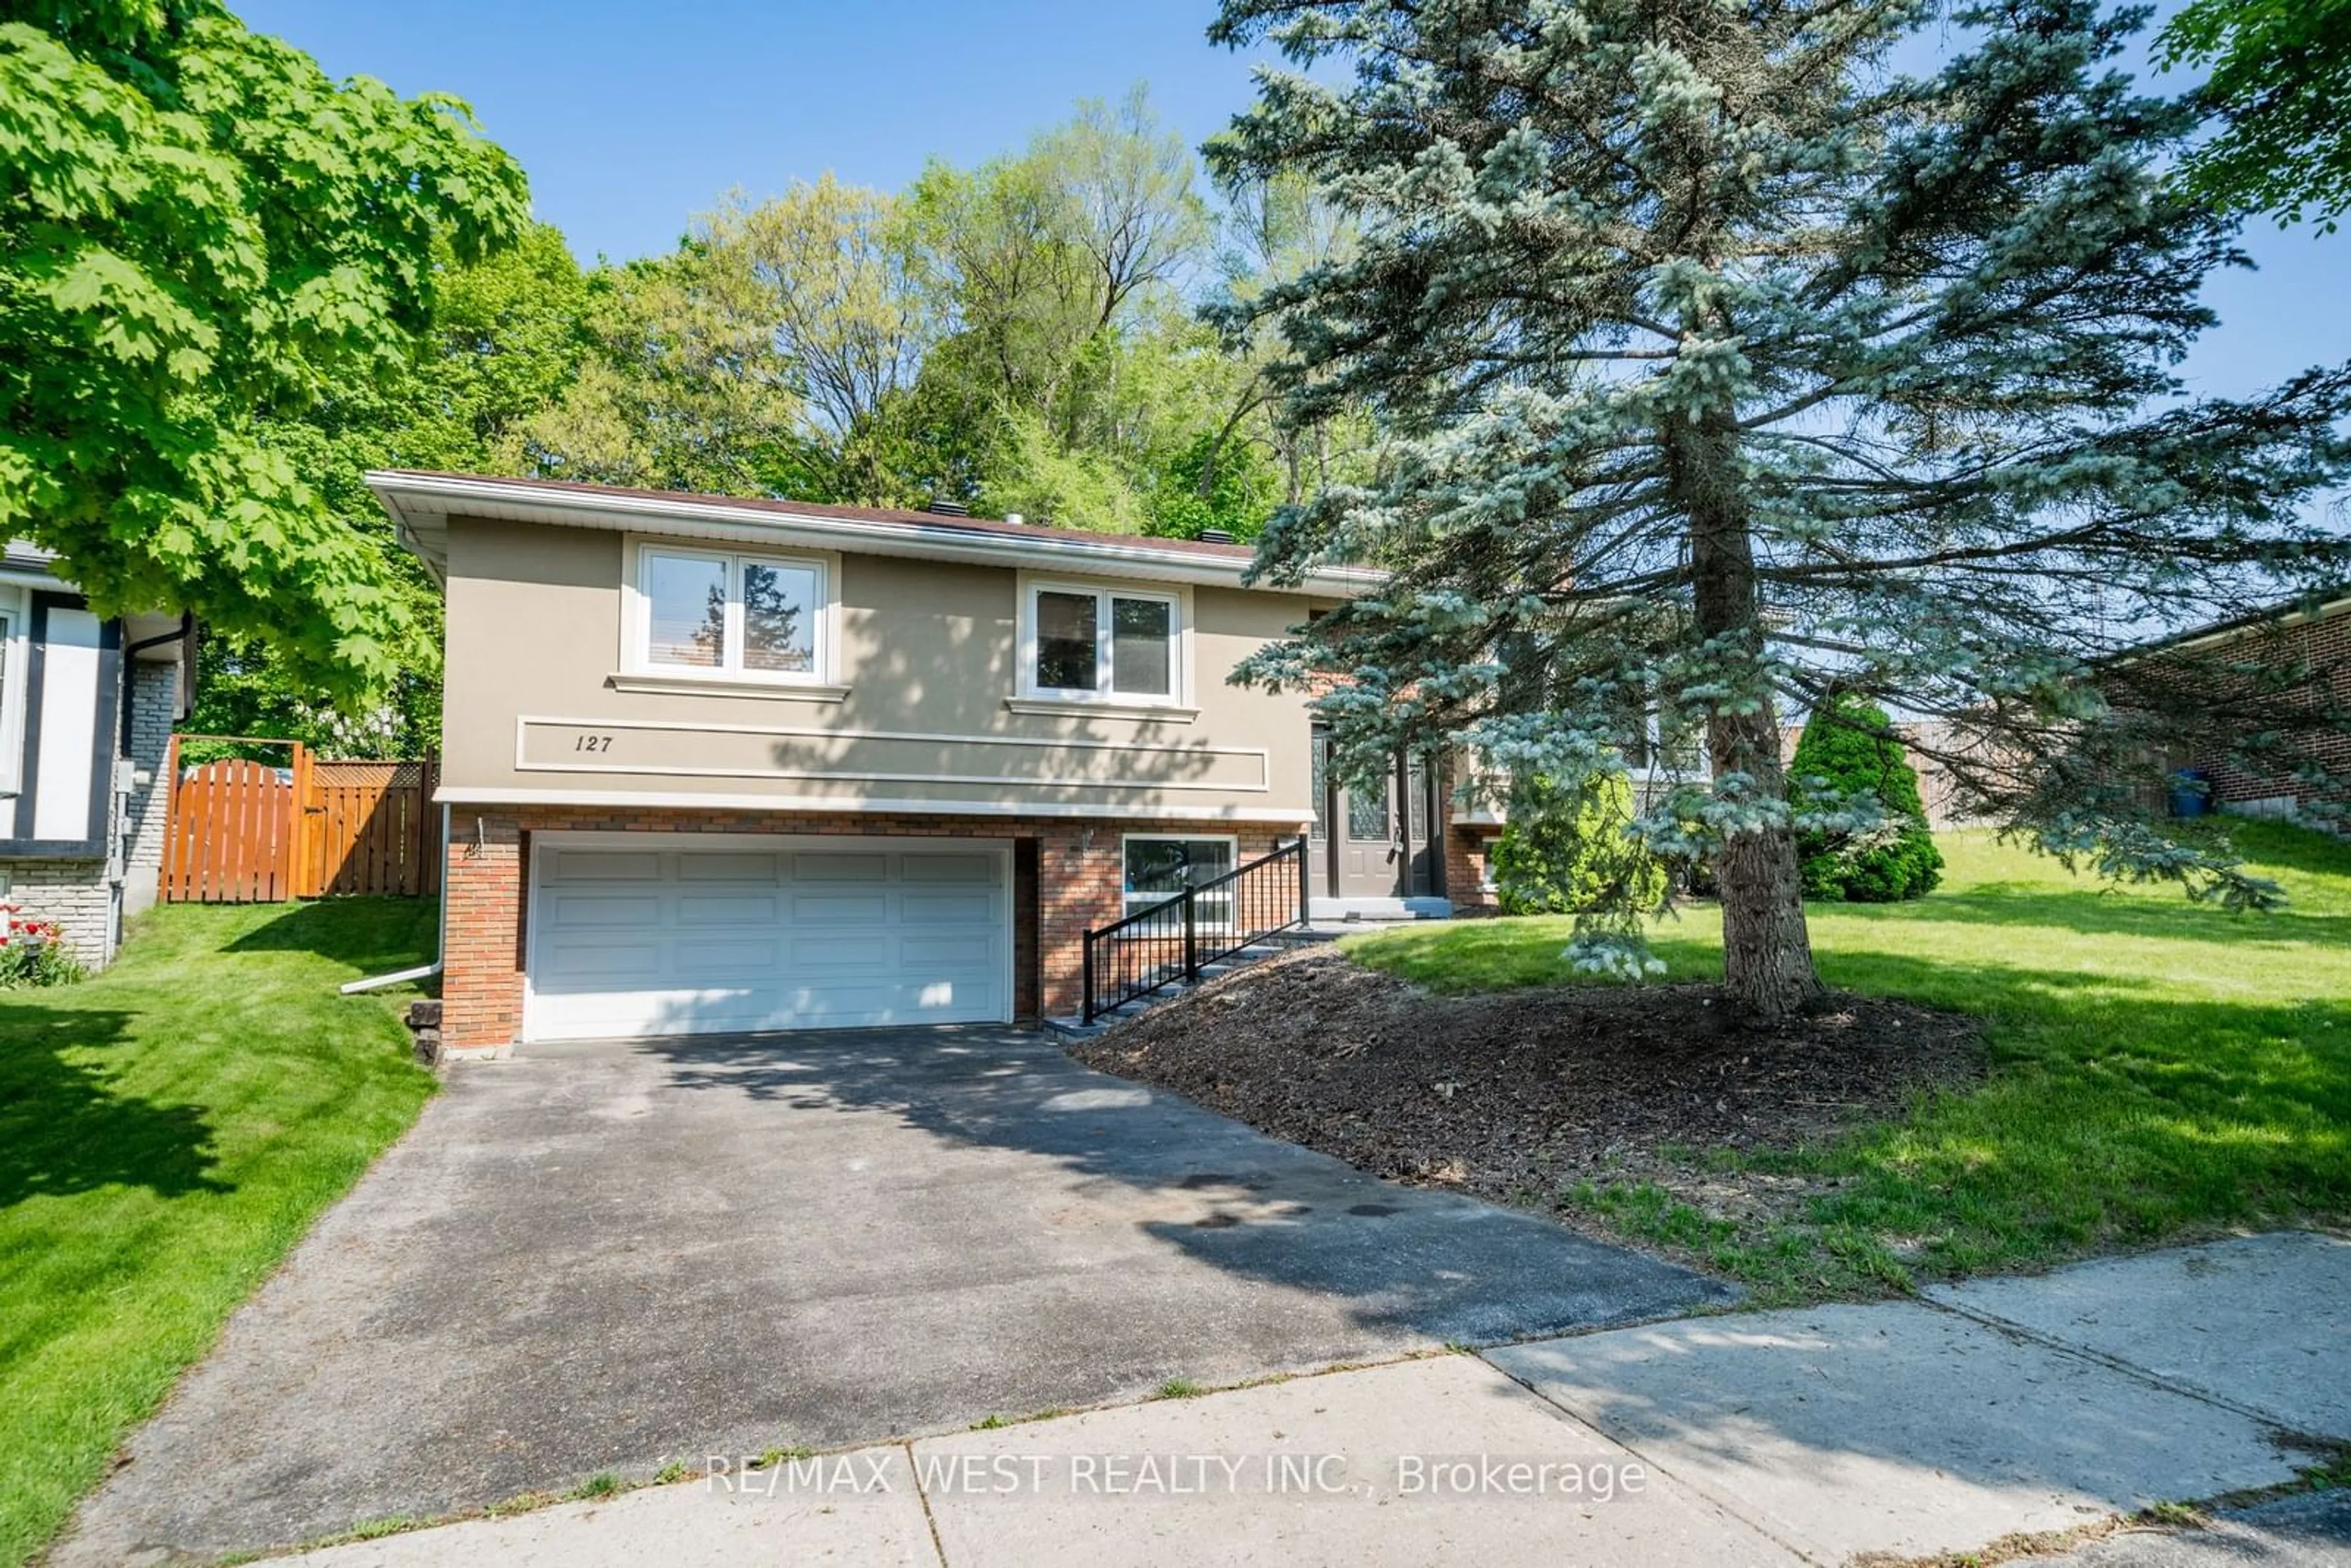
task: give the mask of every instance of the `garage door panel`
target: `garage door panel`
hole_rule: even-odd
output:
[[[677,857],[679,881],[684,883],[758,881],[774,883],[779,874],[778,856],[770,852],[681,852]]]
[[[870,934],[831,936],[795,932],[789,943],[790,961],[797,967],[809,969],[837,969],[845,975],[894,973],[896,959],[891,942]]]
[[[758,984],[757,977],[774,975],[783,965],[786,943],[780,936],[763,935],[718,938],[678,945],[670,967],[671,972],[686,977],[743,977],[742,983],[737,988],[752,988]]]
[[[634,927],[648,930],[657,927],[661,914],[661,901],[657,894],[632,891],[622,894],[567,889],[541,899],[542,916],[557,929],[572,930],[614,927]]]
[[[662,879],[663,870],[660,854],[653,851],[629,852],[559,850],[553,851],[545,869],[548,877],[569,882],[578,880],[654,882]]]
[[[586,936],[549,945],[539,970],[546,978],[562,980],[569,987],[594,989],[624,988],[661,977],[665,972],[659,943],[642,939],[601,941]]]
[[[993,982],[980,981],[956,982],[945,980],[902,988],[902,1007],[916,1019],[946,1012],[961,1012],[976,1009],[998,1009],[1000,988]]]
[[[909,887],[901,893],[899,918],[906,924],[966,924],[987,921],[998,903],[994,894],[987,890],[955,891]]]
[[[583,1020],[574,1033],[540,1038],[593,1038],[611,1035],[746,1031],[772,1028],[781,1008],[774,991],[735,988],[668,988],[627,993],[608,1002],[590,1022]]]
[[[994,883],[999,877],[999,865],[993,855],[952,853],[904,854],[902,880],[908,884],[940,883]]]
[[[991,976],[1000,965],[1001,950],[996,939],[984,934],[917,936],[910,934],[902,936],[897,945],[897,955],[902,966],[955,969],[958,973],[967,972],[983,977]]]
[[[862,925],[883,925],[891,919],[890,897],[886,890],[813,889],[796,886],[789,891],[790,918],[801,924]]]
[[[747,925],[771,925],[778,921],[780,901],[777,894],[768,894],[725,895],[697,894],[681,895],[677,901],[677,924],[683,927],[734,927]]]
[[[879,840],[847,849],[737,849],[664,843],[642,849],[542,846],[532,931],[528,1039],[541,1040],[638,1034],[750,1031],[934,1022],[998,1021],[1009,1017],[1009,892],[1003,856],[989,852],[906,849]]]
[[[805,986],[788,992],[785,999],[795,1017],[835,1024],[850,1019],[861,1022],[889,1018],[902,988],[894,980],[878,979]]]
[[[888,880],[891,856],[877,852],[858,853],[825,852],[801,852],[791,856],[790,876],[793,883],[881,883]]]

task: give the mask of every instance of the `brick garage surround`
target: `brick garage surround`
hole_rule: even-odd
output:
[[[1113,923],[1121,914],[1122,836],[1140,832],[1181,836],[1236,836],[1243,861],[1262,855],[1293,834],[1260,825],[1134,819],[1097,820],[622,809],[604,810],[528,807],[490,811],[459,807],[453,810],[447,865],[447,925],[444,946],[443,1039],[450,1049],[476,1050],[507,1045],[520,1038],[523,1001],[527,840],[534,834],[571,831],[752,833],[981,839],[1015,841],[1014,954],[1016,1007],[1024,1019],[1077,1010],[1084,930]],[[1035,841],[1035,872],[1026,874],[1021,840]]]

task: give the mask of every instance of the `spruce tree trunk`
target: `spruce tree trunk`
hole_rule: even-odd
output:
[[[1761,1019],[1777,1019],[1806,1006],[1823,992],[1810,947],[1792,831],[1785,824],[1727,836],[1718,856],[1717,879],[1722,910],[1726,991],[1733,1002]],[[1669,485],[1687,510],[1695,617],[1700,638],[1750,660],[1760,658],[1763,646],[1749,514],[1742,486],[1735,419],[1728,410],[1677,424],[1667,438]],[[1751,712],[1715,714],[1707,727],[1709,758],[1717,777],[1735,772],[1751,779],[1757,798],[1775,801],[1786,797],[1778,719],[1769,685],[1758,669],[1744,683],[1756,699]]]

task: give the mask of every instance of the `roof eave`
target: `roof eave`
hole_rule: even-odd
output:
[[[1240,586],[1249,560],[1154,546],[1131,540],[977,531],[914,523],[850,518],[737,505],[722,498],[681,494],[653,497],[618,492],[547,489],[526,482],[376,471],[366,481],[392,519],[401,542],[445,581],[447,516],[486,514],[561,526],[653,533],[677,532],[682,523],[705,537],[780,541],[815,547],[1011,566],[1026,566],[1203,584]],[[1381,583],[1384,575],[1365,568],[1325,568],[1276,591],[1350,598]]]
[[[2304,624],[2325,622],[2351,611],[2351,594],[2337,592],[2322,597],[2306,597],[2121,649],[2096,663],[2102,665],[2125,666],[2156,657],[2199,653],[2256,636],[2285,631]]]

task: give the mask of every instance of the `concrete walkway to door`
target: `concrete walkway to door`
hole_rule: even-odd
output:
[[[1041,1037],[1000,1029],[565,1044],[459,1069],[422,1119],[229,1326],[53,1553],[57,1564],[198,1560],[301,1542],[366,1521],[471,1509],[608,1470],[642,1479],[672,1460],[958,1431],[983,1418],[1135,1399],[1174,1378],[1214,1385],[1459,1342],[1484,1343],[1680,1314],[1730,1301],[1730,1288],[1534,1218],[1455,1196],[1392,1186],[1165,1095],[1078,1067]]]

